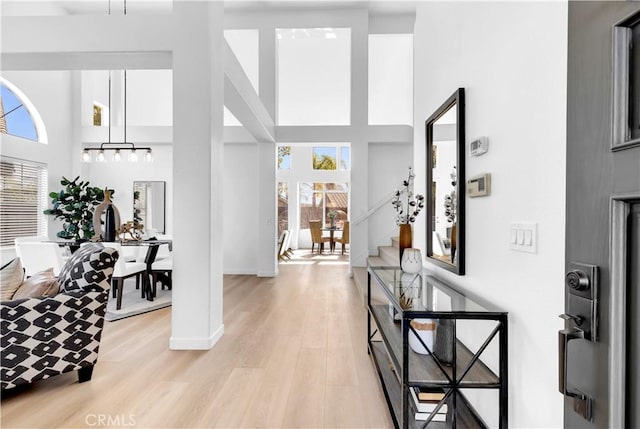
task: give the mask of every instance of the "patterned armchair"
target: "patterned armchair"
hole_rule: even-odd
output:
[[[3,390],[78,369],[78,381],[82,382],[90,380],[97,358],[113,269],[118,256],[117,251],[96,243],[77,250],[62,268],[59,276],[60,292],[54,296],[0,302],[0,344],[1,388]]]

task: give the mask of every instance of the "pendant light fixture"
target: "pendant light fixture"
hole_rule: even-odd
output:
[[[124,119],[123,123],[124,127],[124,140],[121,142],[111,142],[111,89],[112,85],[111,78],[111,70],[109,73],[108,108],[109,112],[108,141],[103,143],[98,147],[87,147],[82,150],[82,162],[92,162],[92,152],[98,152],[96,159],[97,162],[106,162],[108,159],[106,152],[113,151],[112,161],[119,162],[122,158],[122,154],[128,151],[128,155],[127,159],[131,162],[137,162],[142,153],[144,162],[152,162],[152,151],[151,147],[136,147],[134,143],[127,141],[127,70],[124,70],[124,90],[123,107]],[[111,1],[109,0],[108,10],[109,16],[111,13]],[[126,0],[124,0],[124,15],[126,15]]]
[[[82,162],[92,162],[92,152],[97,152],[96,159],[97,162],[105,162],[109,159],[105,153],[113,151],[112,161],[119,162],[122,158],[122,152],[128,151],[128,160],[136,163],[141,155],[145,162],[152,162],[152,149],[149,147],[138,147],[132,142],[127,141],[127,71],[124,69],[124,98],[123,107],[124,119],[123,123],[124,127],[124,141],[120,142],[111,142],[111,89],[112,85],[111,80],[111,70],[109,73],[109,91],[108,104],[109,114],[108,137],[108,141],[103,143],[98,147],[87,147],[83,149],[82,158]]]

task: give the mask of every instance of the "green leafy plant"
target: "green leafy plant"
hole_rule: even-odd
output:
[[[337,170],[337,165],[336,158],[330,155],[324,154],[319,156],[315,153],[312,155],[313,167],[314,170]]]
[[[55,218],[63,221],[63,230],[56,233],[57,237],[64,239],[74,239],[79,241],[88,240],[94,236],[93,215],[96,206],[102,202],[104,198],[104,191],[98,187],[92,187],[88,181],[81,181],[79,176],[72,180],[62,177],[61,184],[64,188],[58,192],[52,192],[48,195],[52,198],[52,208],[44,211],[44,214],[54,216]]]

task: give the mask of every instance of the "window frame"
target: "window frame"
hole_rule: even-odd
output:
[[[0,76],[0,85],[6,87],[20,102],[27,113],[33,125],[36,135],[36,140],[24,136],[13,134],[7,132],[5,135],[33,142],[44,144],[48,144],[48,137],[44,123],[40,114],[34,105],[24,92],[20,90],[17,86],[13,84],[6,79]],[[5,111],[5,121],[10,115]]]

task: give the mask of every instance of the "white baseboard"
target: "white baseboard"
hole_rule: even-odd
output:
[[[170,349],[175,350],[210,350],[222,337],[224,333],[224,323],[210,337],[206,338],[182,338],[170,337]]]
[[[225,269],[224,271],[223,269],[223,274],[228,275],[257,275],[257,273],[255,269]]]
[[[276,270],[274,271],[258,271],[256,275],[258,276],[256,277],[276,277],[278,273],[278,271]]]

